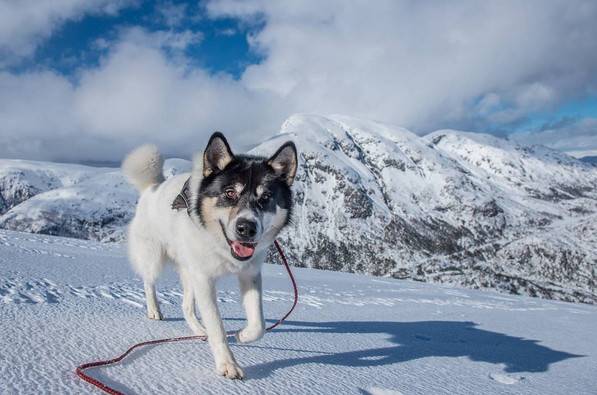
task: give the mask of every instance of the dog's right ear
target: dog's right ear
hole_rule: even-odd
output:
[[[235,158],[226,139],[223,134],[219,132],[214,132],[210,138],[203,155],[203,176],[206,177],[215,172],[221,171]]]

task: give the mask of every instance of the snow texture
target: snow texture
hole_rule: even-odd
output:
[[[262,393],[331,394],[594,394],[597,389],[597,344],[593,339],[597,320],[597,308],[592,306],[455,288],[449,286],[310,269],[295,269],[300,292],[299,306],[286,324],[251,345],[232,344],[232,349],[248,376],[244,381],[227,380],[216,375],[207,345],[199,341],[159,345],[134,352],[122,363],[112,367],[92,369],[90,373],[123,392],[134,394],[165,393],[245,394]],[[1,335],[0,394],[58,393],[100,393],[74,375],[74,367],[84,362],[114,357],[134,343],[150,339],[190,334],[181,312],[181,292],[175,272],[168,271],[157,288],[166,320],[156,322],[145,317],[142,283],[130,272],[123,245],[23,233],[1,230],[0,235],[0,329]],[[275,320],[288,310],[292,300],[292,289],[282,266],[266,265],[264,272],[266,318]],[[244,322],[236,281],[224,278],[219,285],[218,300],[227,329],[240,329]]]
[[[252,150],[256,154],[271,155],[284,141],[293,140],[299,149],[299,168],[294,188],[296,205],[291,226],[281,237],[294,261],[301,266],[457,285],[473,288],[493,288],[502,292],[589,303],[597,303],[597,168],[554,150],[538,146],[525,146],[489,135],[443,130],[421,137],[401,128],[344,116],[293,115],[283,124],[279,133]],[[0,228],[107,241],[124,239],[123,228],[131,217],[137,196],[118,171],[74,166],[71,173],[65,165],[4,160],[0,164],[1,207]],[[164,165],[166,177],[190,170],[190,162],[171,158]]]

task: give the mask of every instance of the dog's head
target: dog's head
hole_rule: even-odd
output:
[[[250,260],[257,252],[265,250],[273,241],[282,228],[289,222],[292,208],[291,186],[297,171],[297,152],[294,143],[290,142],[285,143],[269,158],[244,155],[234,155],[224,136],[217,131],[211,137],[203,154],[203,177],[200,185],[196,209],[203,226],[214,235],[221,248],[228,249],[231,257],[238,261]]]

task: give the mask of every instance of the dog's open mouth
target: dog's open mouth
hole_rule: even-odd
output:
[[[229,239],[226,233],[224,225],[220,220],[220,225],[224,236],[226,240],[230,247],[231,255],[236,259],[241,261],[250,259],[254,254],[257,243],[253,242],[249,242],[235,241]]]
[[[228,244],[230,245],[232,254],[236,259],[243,260],[248,259],[252,257],[255,251],[256,243],[249,243],[237,241],[232,241],[228,240]]]

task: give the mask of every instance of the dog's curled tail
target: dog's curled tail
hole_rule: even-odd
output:
[[[163,160],[156,145],[147,144],[137,148],[127,155],[122,164],[122,171],[127,180],[137,188],[141,193],[150,186],[155,184],[159,184],[164,181],[163,172]]]

